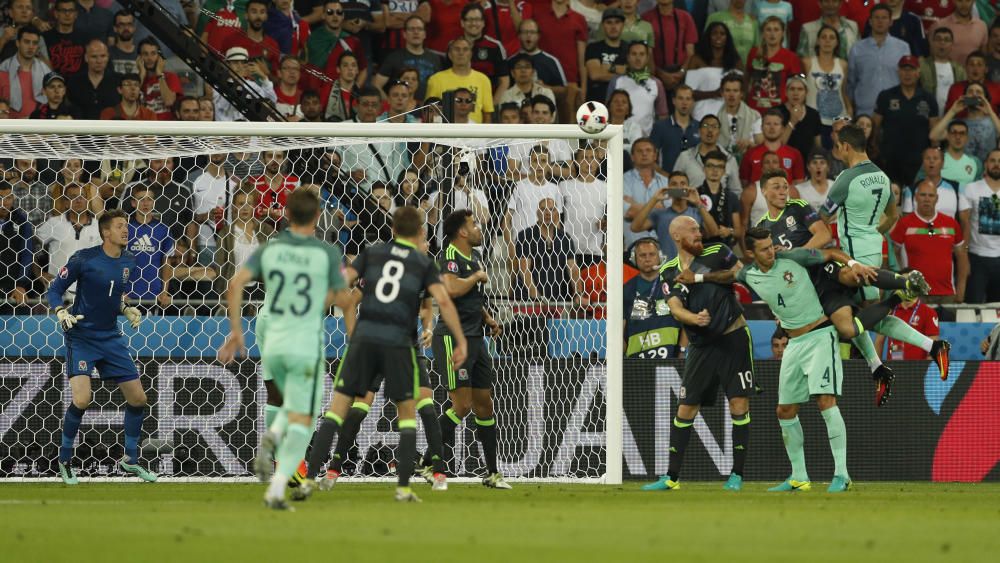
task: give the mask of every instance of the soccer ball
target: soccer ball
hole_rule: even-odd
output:
[[[594,101],[588,101],[579,107],[576,116],[577,122],[580,128],[585,132],[591,134],[596,134],[602,132],[606,127],[609,121],[609,113],[607,108],[604,104]]]

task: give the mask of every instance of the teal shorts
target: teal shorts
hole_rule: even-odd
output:
[[[283,398],[282,407],[289,412],[316,416],[320,411],[322,398],[325,369],[325,359],[321,357],[279,354],[270,354],[262,357],[263,374],[270,374],[281,393]]]
[[[840,395],[842,391],[843,369],[839,351],[839,337],[834,326],[828,326],[791,339],[786,347],[781,363],[779,378],[779,404],[784,405],[798,404],[808,402],[811,397],[818,395]]]

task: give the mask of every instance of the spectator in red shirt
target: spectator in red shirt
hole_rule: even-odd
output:
[[[936,183],[930,180],[923,180],[918,184],[915,196],[916,207],[913,213],[906,215],[897,222],[890,234],[891,239],[905,252],[907,266],[923,273],[932,289],[925,299],[930,303],[948,303],[963,302],[970,265],[962,229],[954,217],[937,211],[938,191]]]
[[[892,314],[932,340],[939,340],[940,331],[937,313],[934,309],[925,304],[919,298],[912,301],[905,301],[893,309]],[[880,335],[876,337],[875,346],[885,360],[924,360],[929,359],[929,353],[917,346]],[[888,350],[883,351],[883,347],[888,339]]]
[[[921,18],[924,30],[927,36],[931,36],[930,30],[939,20],[950,15],[955,11],[955,7],[952,2],[948,1],[934,0],[905,0],[904,6],[906,10],[913,13]]]
[[[279,59],[281,51],[276,41],[264,33],[264,26],[268,19],[268,10],[269,4],[268,0],[248,0],[246,10],[246,18],[247,24],[242,33],[232,33],[223,44],[223,52],[227,52],[231,47],[242,47],[246,49],[251,60],[257,59],[262,57],[267,60],[271,73],[276,73],[279,66]]]
[[[791,51],[781,46],[786,24],[778,17],[769,17],[761,24],[761,45],[751,49],[745,68],[748,70],[748,105],[762,113],[769,109],[782,105],[786,100],[785,86],[788,77],[802,73],[801,60]]]
[[[117,90],[121,98],[121,102],[114,106],[106,108],[100,113],[100,119],[105,120],[157,120],[156,115],[148,108],[142,105],[140,101],[140,80],[137,73],[121,75]]]
[[[777,109],[767,111],[763,118],[762,123],[763,142],[749,149],[743,157],[740,167],[740,177],[745,190],[759,179],[763,171],[762,164],[764,153],[772,152],[778,155],[781,168],[785,170],[794,185],[804,181],[805,175],[802,155],[794,148],[781,142],[781,138],[786,124],[783,114]]]
[[[694,54],[694,47],[698,39],[698,30],[693,18],[688,12],[674,7],[674,0],[657,0],[657,7],[643,14],[643,19],[651,23],[654,33],[655,45],[652,49],[656,75],[669,91],[683,81],[684,74],[682,68],[687,59]]]
[[[165,60],[161,54],[160,46],[151,36],[141,42],[139,46],[140,57],[139,74],[142,83],[141,90],[144,105],[153,111],[158,120],[173,120],[172,108],[178,96],[184,92],[179,78],[175,73],[164,70]]]
[[[994,107],[994,110],[1000,113],[1000,84],[988,81],[988,59],[985,53],[976,51],[967,56],[965,64],[966,80],[957,82],[950,86],[948,93],[945,110],[949,109],[958,99],[964,96],[969,83],[977,83],[982,85],[987,91]],[[961,119],[966,116],[966,112],[964,111],[955,116]]]
[[[39,55],[40,32],[31,25],[18,28],[16,41],[17,49],[16,54],[0,63],[0,97],[10,102],[10,118],[25,118],[32,113],[38,104],[46,102],[42,86],[43,78],[51,70]],[[13,83],[10,79],[11,75],[17,78]]]
[[[276,108],[285,116],[287,120],[292,122],[301,120],[303,116],[300,104],[302,89],[299,85],[301,74],[301,61],[293,56],[285,55],[282,59],[278,74],[278,80],[274,88],[277,101]]]
[[[470,0],[425,0],[430,7],[431,16],[427,26],[427,33],[426,48],[443,55],[447,52],[449,42],[462,33],[461,25],[462,11],[465,5],[469,4]]]
[[[209,18],[200,38],[220,55],[225,53],[224,45],[231,35],[240,31],[241,26],[241,22],[234,5],[225,2],[220,9],[215,12],[213,17]]]
[[[298,187],[300,182],[296,176],[284,174],[286,160],[284,151],[265,151],[261,154],[265,164],[265,171],[263,175],[250,179],[259,195],[258,202],[255,211],[255,216],[260,219],[262,227],[269,227],[276,230],[284,215],[284,209],[288,194]]]
[[[567,83],[586,83],[584,56],[589,36],[589,30],[586,20],[578,13],[569,8],[569,0],[552,0],[549,6],[538,5],[534,17],[541,35],[537,46],[556,57],[561,63]]]
[[[506,53],[510,56],[517,52],[519,47],[518,27],[523,20],[533,18],[533,9],[532,4],[525,0],[493,0],[489,4],[483,3],[486,14],[486,34],[498,40],[503,46]]]

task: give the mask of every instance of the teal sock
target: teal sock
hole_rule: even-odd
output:
[[[896,316],[890,315],[885,318],[876,325],[875,329],[879,333],[894,339],[919,347],[925,351],[930,352],[932,347],[933,341],[928,337],[924,335]]]
[[[852,343],[857,347],[868,364],[870,370],[874,371],[882,362],[868,334],[864,331],[862,323],[856,316],[854,322],[858,330],[858,335],[851,339]]]
[[[283,437],[286,431],[288,424],[287,412],[283,409],[279,407],[279,412],[274,417],[272,423],[268,426],[267,430],[274,434],[279,440]]]
[[[821,412],[826,424],[831,449],[835,465],[834,475],[849,479],[847,468],[847,445],[846,427],[838,406],[834,406]]]
[[[798,481],[809,481],[805,463],[804,450],[804,434],[798,416],[791,419],[779,419],[779,423],[781,427],[782,437],[788,457],[792,467],[792,472],[791,479]]]
[[[267,430],[270,428],[282,408],[274,405],[266,404],[264,408],[264,426]]]
[[[284,496],[285,487],[289,479],[297,469],[300,462],[304,457],[311,435],[310,429],[304,425],[296,423],[288,424],[287,432],[277,451],[277,467],[268,490],[268,496],[272,498]]]

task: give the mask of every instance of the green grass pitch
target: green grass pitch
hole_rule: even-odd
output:
[[[261,507],[262,484],[84,483],[72,488],[57,484],[0,484],[0,551],[7,562],[46,561],[237,561],[241,562],[314,561],[508,561],[603,561],[769,561],[902,561],[995,561],[1000,549],[1000,484],[860,483],[848,494],[828,495],[819,483],[809,493],[781,494],[763,492],[768,484],[748,483],[742,493],[724,493],[720,483],[684,483],[680,491],[653,493],[638,491],[639,483],[616,486],[515,484],[513,491],[491,491],[476,485],[452,484],[448,492],[432,494],[427,485],[415,485],[424,503],[400,505],[393,501],[391,484],[344,484],[296,506],[296,513],[275,513]]]

